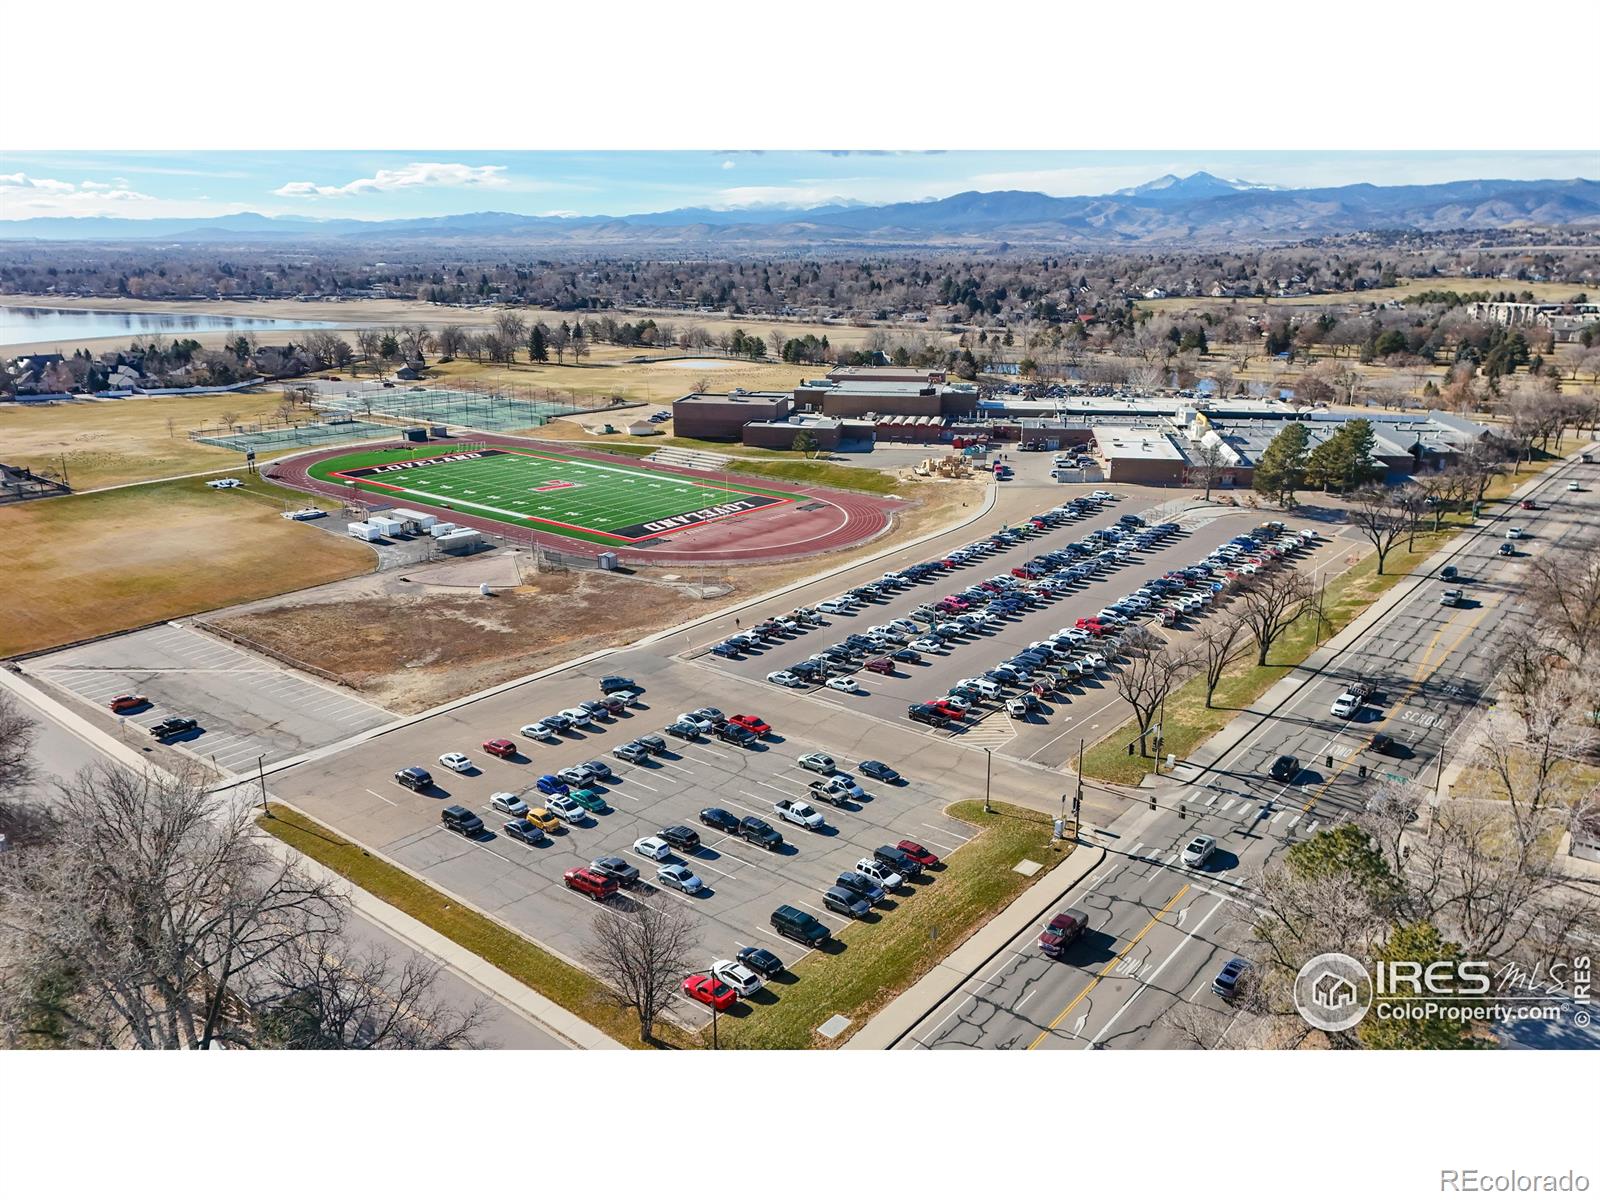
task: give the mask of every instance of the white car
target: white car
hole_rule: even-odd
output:
[[[824,824],[824,817],[806,801],[785,799],[773,802],[773,811],[782,820],[810,829],[818,829]]]
[[[581,804],[567,796],[561,795],[554,795],[546,798],[544,807],[570,823],[579,823],[585,820],[587,816],[587,812]]]
[[[1113,494],[1108,491],[1098,489],[1088,493],[1089,498],[1104,501],[1108,501],[1114,499]]]
[[[844,615],[852,611],[851,606],[848,602],[836,599],[820,601],[816,606],[818,611],[832,615]]]
[[[1507,538],[1514,541],[1523,539],[1526,536],[1525,531],[1522,527],[1518,526],[1509,528],[1507,534]]]
[[[561,769],[556,774],[558,779],[572,787],[585,787],[594,781],[595,773],[591,768],[583,765],[578,765]]]
[[[1319,535],[1317,531],[1313,529],[1302,529],[1297,531],[1297,535],[1307,543],[1315,541]]]
[[[640,694],[630,690],[607,693],[605,699],[615,701],[627,706],[632,706],[639,700]]]
[[[935,653],[944,651],[944,644],[941,639],[933,637],[922,637],[910,643],[910,648],[922,653]]]
[[[440,755],[438,761],[443,766],[458,773],[463,773],[475,769],[472,761],[464,754],[451,752]]]
[[[741,997],[749,997],[764,987],[764,980],[752,970],[733,960],[724,959],[713,962],[710,969],[713,976],[731,988]]]
[[[1340,695],[1333,703],[1331,707],[1331,712],[1333,716],[1343,719],[1347,719],[1354,716],[1361,707],[1361,700],[1353,693],[1347,692]]]
[[[767,681],[778,686],[792,688],[805,686],[805,681],[798,676],[790,672],[781,670],[769,673],[766,677]]]
[[[575,707],[561,710],[559,715],[564,716],[574,727],[581,727],[592,723],[592,716],[588,711],[582,708]]]
[[[914,621],[908,618],[900,618],[890,622],[889,626],[909,635],[916,635],[920,630],[920,626]]]
[[[714,723],[709,719],[693,713],[679,713],[677,720],[693,726],[703,734],[711,731]]]
[[[658,868],[656,876],[658,883],[664,886],[674,888],[688,895],[698,894],[704,887],[703,881],[688,867],[682,864],[669,864]]]
[[[528,804],[515,794],[507,792],[496,792],[491,795],[490,799],[491,807],[497,811],[513,817],[524,817],[528,811]]]
[[[855,693],[858,689],[858,684],[855,678],[850,675],[830,677],[826,682],[827,687],[834,690],[847,693]]]
[[[1208,861],[1215,850],[1217,844],[1215,839],[1207,835],[1198,835],[1185,848],[1182,854],[1182,862],[1184,866],[1193,867],[1201,867]]]
[[[545,741],[555,741],[559,740],[556,730],[541,722],[536,722],[522,726],[519,730],[519,735],[529,739]]]
[[[652,861],[660,862],[670,857],[672,853],[671,848],[665,840],[658,837],[650,836],[637,839],[633,845],[634,852]]]
[[[207,486],[216,489],[229,489],[243,486],[239,479],[231,477],[208,481]]]
[[[884,866],[872,857],[864,857],[857,862],[855,869],[875,881],[887,892],[894,892],[905,882],[899,874]]]

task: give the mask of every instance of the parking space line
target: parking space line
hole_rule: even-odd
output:
[[[631,775],[623,777],[618,777],[623,779],[631,785],[638,786],[659,794],[659,789],[634,779]]]
[[[922,822],[923,827],[935,830],[955,840],[959,843],[964,845],[966,841],[971,840],[970,836],[963,836],[953,831],[948,830]]]
[[[371,795],[395,807],[400,807],[397,803],[370,789],[364,789]]]

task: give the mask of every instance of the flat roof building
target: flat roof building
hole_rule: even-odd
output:
[[[749,422],[781,420],[790,412],[793,401],[787,393],[777,392],[733,391],[728,393],[693,393],[676,400],[672,406],[674,431],[677,436],[717,440],[739,441],[743,426]]]

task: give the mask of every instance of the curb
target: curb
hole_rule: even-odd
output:
[[[987,967],[1021,932],[1036,923],[1106,859],[1106,847],[1080,842],[1076,850],[1042,879],[1029,886],[1004,909],[870,1019],[841,1047],[847,1050],[887,1050],[896,1048],[917,1026]]]

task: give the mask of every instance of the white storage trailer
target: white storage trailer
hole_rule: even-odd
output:
[[[366,522],[351,522],[347,524],[347,535],[369,542],[380,540],[380,535]]]
[[[421,531],[431,530],[438,522],[438,518],[432,515],[418,511],[400,508],[390,510],[387,515],[413,523]]]
[[[407,522],[387,515],[375,515],[368,518],[366,523],[381,536],[394,537],[401,536],[407,532]]]
[[[457,553],[477,549],[483,545],[483,538],[479,531],[468,528],[460,528],[452,532],[436,538],[435,543],[440,550],[447,553]]]

